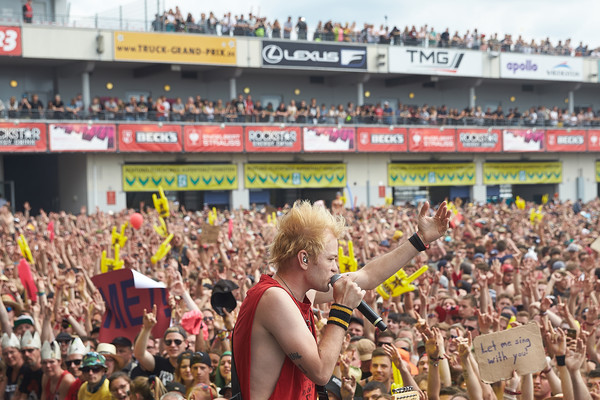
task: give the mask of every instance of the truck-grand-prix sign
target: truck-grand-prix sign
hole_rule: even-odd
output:
[[[295,67],[354,70],[367,70],[367,50],[365,46],[343,46],[314,43],[279,41],[265,41],[262,42],[262,65],[267,67],[271,66],[276,67]]]
[[[477,51],[428,48],[392,47],[389,48],[389,64],[390,72],[435,75],[462,76],[472,76],[477,77],[482,76],[483,68],[482,53]]]

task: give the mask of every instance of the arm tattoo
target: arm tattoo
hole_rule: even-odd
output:
[[[292,353],[288,354],[288,357],[293,361],[301,359],[303,357],[297,352]]]

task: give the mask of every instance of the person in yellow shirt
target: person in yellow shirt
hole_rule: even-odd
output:
[[[106,376],[107,372],[106,361],[105,357],[101,354],[94,352],[89,352],[83,358],[80,370],[87,381],[83,383],[78,393],[78,400],[111,400],[111,395],[109,387],[109,381]]]

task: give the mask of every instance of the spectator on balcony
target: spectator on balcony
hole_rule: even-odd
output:
[[[254,110],[254,103],[251,95],[249,94],[248,93],[244,102],[245,102],[245,107],[246,121],[248,122],[252,122],[253,118]]]
[[[337,123],[338,112],[335,106],[336,105],[331,105],[328,112],[327,113],[327,118],[326,123],[329,124],[333,125]]]
[[[248,27],[248,23],[244,18],[243,14],[238,17],[240,18],[236,18],[235,24],[233,30],[233,35],[236,36],[245,36],[247,27]]]
[[[200,113],[199,109],[194,102],[194,98],[191,96],[189,96],[186,103],[184,107],[185,113],[185,121],[190,122],[197,122],[199,119],[199,115]]]
[[[289,39],[291,38],[291,34],[293,27],[292,17],[290,15],[284,24],[283,28],[284,28],[283,34],[283,38],[285,39]]]
[[[284,102],[280,102],[274,115],[274,122],[284,122],[286,119],[288,115],[288,111],[286,106]]]
[[[334,28],[332,22],[333,21],[328,21],[324,24],[323,29],[323,33],[322,40],[329,41],[333,41],[335,38],[333,30]]]
[[[475,50],[479,50],[481,46],[481,41],[482,39],[476,28],[473,33],[473,42],[472,49]]]
[[[15,96],[11,96],[11,97],[8,102],[8,118],[17,118],[19,113],[19,108],[20,108]]]
[[[141,94],[139,101],[136,102],[135,113],[136,120],[147,120],[148,116],[148,103],[145,96]]]
[[[100,101],[100,98],[96,96],[92,100],[92,102],[89,107],[89,113],[90,119],[94,120],[98,120],[102,118],[103,116],[103,107]]]
[[[289,106],[287,108],[287,121],[291,123],[295,123],[297,118],[298,108],[294,99],[291,99],[290,102]]]
[[[393,124],[393,120],[394,112],[388,101],[384,101],[383,108],[383,123],[387,125],[391,125]]]
[[[268,122],[268,118],[265,118],[266,112],[265,114],[265,110],[260,101],[256,101],[253,112],[254,116],[253,118],[255,122]]]
[[[178,6],[176,6],[174,14],[175,22],[175,31],[180,32],[184,30],[184,19],[182,14]]]
[[[316,98],[312,98],[311,101],[310,105],[308,107],[308,117],[309,121],[307,122],[310,122],[316,125],[319,121],[320,115],[320,111],[317,103]]]
[[[254,30],[254,36],[259,37],[268,37],[266,23],[266,19],[264,18],[259,18],[256,20],[256,24]]]
[[[193,33],[197,33],[197,29],[193,15],[190,13],[188,13],[188,14],[185,21],[186,32]]]
[[[6,109],[6,107],[3,101],[0,98],[0,118],[4,119],[6,114],[7,114]]]
[[[164,22],[163,17],[159,14],[155,14],[155,17],[151,24],[153,32],[154,31],[159,32],[164,30]]]
[[[206,101],[203,110],[203,114],[205,115],[207,123],[208,122],[214,122],[215,118],[215,110],[214,103],[211,101]]]
[[[439,46],[440,47],[446,48],[449,47],[450,39],[449,28],[445,28],[447,29],[440,35],[440,39]]]
[[[281,26],[278,20],[276,19],[270,27],[271,31],[271,37],[275,39],[277,39],[281,38]]]
[[[66,115],[67,119],[78,119],[81,109],[77,104],[76,98],[72,98],[68,106],[65,107]]]
[[[53,111],[53,119],[64,119],[65,115],[65,107],[64,103],[61,98],[60,94],[56,94],[53,99],[49,104],[49,109]]]
[[[163,18],[165,23],[165,30],[168,32],[175,32],[176,28],[176,22],[175,15],[172,9],[170,9]]]
[[[587,55],[588,51],[587,48],[587,44],[585,47],[581,41],[575,50],[575,55],[578,56],[583,56]]]
[[[221,122],[225,121],[225,114],[226,110],[221,99],[218,99],[215,105],[215,119],[217,122]]]
[[[131,96],[129,102],[125,104],[124,117],[126,121],[133,121],[136,119],[136,115],[137,101],[134,96]]]
[[[177,97],[175,102],[174,103],[171,108],[171,120],[174,121],[181,121],[184,119],[185,111],[185,106],[182,101],[181,97]]]
[[[307,25],[304,17],[299,17],[296,26],[295,26],[297,34],[298,40],[307,40]]]
[[[201,13],[200,19],[199,20],[196,25],[197,30],[199,34],[204,34],[208,33],[208,21],[205,13]]]
[[[33,15],[33,11],[32,0],[27,0],[25,4],[24,4],[22,8],[23,14],[23,19],[24,23],[32,23]]]
[[[233,111],[236,115],[236,121],[239,122],[245,122],[246,108],[245,102],[242,94],[239,94],[237,99],[233,99],[231,103],[233,107]]]
[[[307,104],[305,100],[301,100],[299,105],[297,107],[297,113],[296,122],[301,123],[306,123],[307,121],[309,109]]]
[[[231,12],[226,13],[228,14],[224,14],[224,16],[220,23],[221,27],[221,32],[222,36],[230,36],[234,23],[231,17]]]
[[[113,120],[115,119],[118,112],[118,107],[117,98],[109,98],[111,97],[107,98],[104,104],[105,116],[107,120]]]
[[[158,98],[156,104],[156,115],[157,121],[161,122],[164,121],[168,121],[171,113],[170,112],[171,106],[169,102],[167,101],[166,96],[163,95]]]
[[[462,46],[462,40],[458,32],[459,31],[455,31],[455,34],[452,36],[450,46],[451,47],[457,48]]]
[[[207,33],[211,35],[217,35],[217,26],[219,22],[218,20],[212,11],[211,11],[207,20]]]

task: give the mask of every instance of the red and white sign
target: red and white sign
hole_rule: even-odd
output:
[[[357,133],[358,138],[357,145],[359,151],[370,152],[406,152],[408,148],[407,131],[405,128],[395,128],[391,129],[378,127],[380,128],[358,128]]]
[[[315,127],[305,127],[303,130],[303,136],[304,150],[314,152],[341,151],[355,151],[355,128],[351,128]]]
[[[457,152],[502,152],[502,132],[498,130],[476,129],[460,128],[457,131]]]
[[[22,56],[21,28],[12,26],[0,26],[0,56]]]
[[[0,152],[45,152],[47,149],[47,145],[46,124],[38,123],[21,123],[17,124],[11,123],[0,123]]]
[[[586,131],[582,130],[546,130],[547,151],[568,152],[582,152],[586,151]]]
[[[301,127],[295,127],[259,126],[247,126],[245,129],[245,147],[247,152],[300,152],[302,148],[301,143]]]
[[[412,152],[453,152],[456,150],[455,135],[455,129],[444,129],[446,130],[431,128],[413,128],[409,130],[409,150]]]
[[[186,125],[184,128],[184,146],[186,152],[243,152],[243,128],[240,126],[207,126],[203,125],[199,126],[194,126]]]
[[[544,150],[544,131],[535,129],[512,129],[503,131],[503,147],[504,151],[521,152],[538,152]]]
[[[592,152],[596,152],[600,151],[600,130],[589,130],[588,133],[588,151]]]
[[[125,124],[119,126],[119,150],[122,152],[180,152],[183,150],[181,136],[181,126],[177,125],[166,125],[160,126],[156,124]]]
[[[101,152],[112,152],[116,151],[116,126],[107,124],[96,124],[92,125],[84,124],[50,124],[48,129],[49,137],[50,151],[78,151]]]

